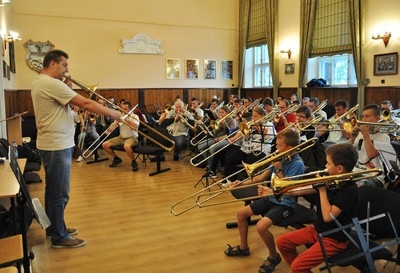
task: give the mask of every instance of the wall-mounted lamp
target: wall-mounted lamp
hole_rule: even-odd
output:
[[[372,35],[372,39],[375,40],[377,40],[382,39],[384,43],[384,44],[386,48],[388,44],[391,36],[391,32],[385,32],[385,34],[384,35],[380,35],[379,33],[376,35]]]
[[[287,50],[281,50],[280,53],[287,53],[288,55],[288,59],[292,58],[291,57],[291,54],[293,52],[289,49]]]
[[[7,47],[7,43],[10,43],[15,41],[19,41],[22,39],[19,37],[19,33],[18,33],[14,31],[9,31],[9,34],[7,35],[3,33],[0,34],[4,41],[4,49],[8,48]]]
[[[0,6],[4,6],[6,4],[11,2],[11,0],[0,0]]]

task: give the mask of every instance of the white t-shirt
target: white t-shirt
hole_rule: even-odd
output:
[[[33,82],[31,92],[35,115],[36,124],[38,132],[37,135],[37,148],[41,150],[52,151],[61,150],[74,147],[74,135],[75,131],[73,115],[69,103],[77,94],[63,82],[61,80],[53,78],[45,74],[39,74]]]
[[[379,155],[373,159],[369,159],[366,152],[365,148],[365,144],[363,138],[363,134],[359,133],[355,140],[353,145],[356,149],[358,151],[359,157],[358,161],[356,165],[353,170],[353,171],[357,171],[366,170],[373,168],[383,169],[383,164],[381,159]],[[390,143],[390,139],[388,135],[383,133],[377,133],[373,134],[369,134],[372,141],[377,141]],[[384,174],[381,175],[376,178],[379,178],[384,184]]]

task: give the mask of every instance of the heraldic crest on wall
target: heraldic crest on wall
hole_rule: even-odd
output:
[[[54,48],[54,44],[53,44],[49,41],[44,42],[36,41],[32,41],[30,38],[24,45],[27,51],[26,60],[27,65],[33,70],[37,72],[41,71],[43,67],[43,59],[44,57],[47,53],[48,52]]]

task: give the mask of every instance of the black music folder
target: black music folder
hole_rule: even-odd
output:
[[[212,120],[216,120],[217,118],[213,112],[213,111],[209,109],[206,109],[204,110],[207,116]]]

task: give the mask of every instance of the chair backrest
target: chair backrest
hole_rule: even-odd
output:
[[[167,129],[162,127],[155,127],[157,128],[153,128],[159,133],[153,132],[155,131],[150,131],[148,135],[149,137],[150,138],[153,139],[165,146],[170,148],[171,147],[174,145],[166,139],[168,138],[172,140],[173,139],[171,135],[169,134]],[[157,144],[153,142],[154,145],[158,145]],[[151,139],[147,140],[151,142]],[[163,135],[164,137],[160,136]]]
[[[364,219],[368,217],[367,212],[367,207],[368,201],[370,204],[370,208],[369,217],[374,216],[383,213],[389,212],[392,217],[393,221],[398,233],[399,233],[400,229],[400,194],[396,192],[381,188],[370,186],[363,186],[358,188],[358,203],[357,207],[356,216],[360,219]],[[371,233],[380,238],[392,238],[394,235],[390,224],[386,218],[383,218],[378,220],[371,222],[369,228]]]
[[[4,264],[20,260],[23,258],[23,253],[22,234],[11,236],[0,239],[0,264]]]

